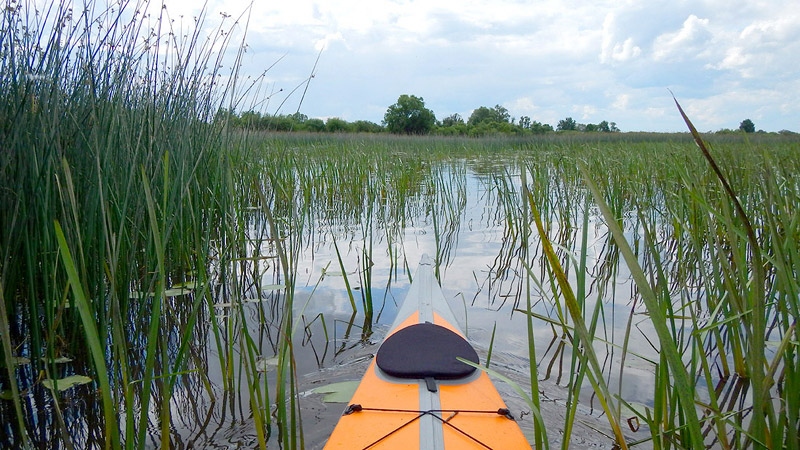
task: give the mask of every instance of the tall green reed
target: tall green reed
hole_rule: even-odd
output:
[[[170,283],[201,277],[208,269],[204,240],[226,212],[219,209],[219,177],[227,161],[221,154],[220,127],[212,121],[221,102],[234,93],[221,85],[222,66],[217,47],[225,48],[234,34],[222,33],[228,25],[223,24],[210,35],[203,34],[206,12],[197,17],[188,34],[180,36],[164,8],[150,13],[146,2],[101,8],[91,2],[78,11],[63,2],[47,4],[41,12],[32,1],[4,6],[0,28],[0,96],[0,139],[8,153],[0,166],[0,206],[11,213],[0,216],[3,300],[9,317],[18,318],[22,327],[12,330],[4,347],[20,348],[37,374],[44,357],[52,359],[64,354],[85,360],[81,342],[88,342],[93,378],[97,378],[102,396],[105,447],[143,446],[149,426],[151,387],[161,389],[162,444],[169,441],[169,392],[162,392],[166,374],[182,372],[180,365],[170,367],[168,345],[160,318],[169,310],[164,293]],[[33,393],[32,400],[43,409],[49,394],[33,379],[16,374],[5,381]],[[37,426],[29,412],[17,411],[17,420],[30,430]],[[132,412],[141,407],[138,423]],[[68,444],[71,436],[57,436]],[[124,435],[117,429],[122,418]],[[64,296],[69,285],[74,295]]]

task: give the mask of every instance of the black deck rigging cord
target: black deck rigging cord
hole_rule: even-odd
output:
[[[363,448],[363,450],[369,449],[398,431],[426,415],[430,415],[451,428],[469,438],[486,449],[493,450],[489,446],[449,422],[454,416],[460,413],[495,414],[503,416],[511,420],[515,420],[510,411],[506,408],[501,408],[497,410],[465,410],[447,409],[417,410],[412,410],[381,408],[375,408],[363,407],[359,404],[350,404],[342,415],[349,415],[357,412],[366,411],[391,412],[397,412],[417,414],[413,419],[392,430],[372,443]],[[448,412],[453,414],[446,420],[435,413],[446,413]]]

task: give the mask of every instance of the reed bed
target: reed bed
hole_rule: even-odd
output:
[[[796,367],[795,340],[797,219],[792,207],[798,199],[796,142],[781,140],[725,142],[713,148],[716,159],[756,233],[754,243],[747,240],[745,224],[700,152],[684,139],[655,142],[573,143],[486,141],[380,139],[336,136],[321,139],[325,143],[293,148],[295,156],[303,161],[296,172],[343,157],[361,161],[356,166],[373,168],[376,180],[366,175],[338,178],[337,199],[353,217],[327,217],[326,227],[338,218],[341,226],[371,220],[371,209],[377,198],[370,188],[399,173],[382,171],[379,160],[410,160],[451,169],[464,163],[477,174],[488,172],[486,188],[496,197],[492,221],[505,227],[501,246],[489,281],[521,312],[561,330],[560,351],[570,354],[570,386],[563,447],[569,447],[569,429],[587,389],[602,405],[617,446],[646,445],[659,448],[711,446],[730,448],[793,446],[798,424],[794,401],[784,387]],[[437,239],[437,249],[456,248],[459,222],[459,182],[437,185],[441,168],[423,172],[431,180],[421,186],[435,187],[419,198]],[[652,367],[654,390],[652,403],[634,405],[623,398],[626,362],[633,357]],[[614,325],[605,315],[604,303],[617,296],[615,284],[627,275],[633,279],[628,323]],[[587,241],[592,227],[601,229],[601,254],[589,257]],[[754,281],[753,246],[762,250],[764,278]],[[533,303],[550,303],[548,315],[536,314],[531,306],[521,307],[520,299],[533,296]],[[652,350],[646,355],[628,352],[630,340],[648,340]],[[370,141],[369,153],[337,152],[336,145],[355,148]],[[307,210],[323,211],[314,203],[327,195],[305,194]],[[302,138],[272,136],[268,145],[284,145]],[[382,217],[397,222],[410,212],[400,208]],[[637,423],[650,432],[650,437],[631,436]],[[753,302],[755,286],[763,286],[763,303]],[[548,438],[541,428],[534,441],[544,445]],[[455,233],[447,234],[439,224],[446,222]],[[358,193],[351,199],[339,197],[339,192]],[[499,158],[501,167],[481,167]],[[602,357],[588,350],[599,346]],[[772,204],[780,190],[780,206]],[[313,191],[317,185],[297,187]],[[518,170],[526,176],[521,186]],[[533,364],[533,386],[538,375]],[[446,267],[447,256],[438,261]]]
[[[440,281],[468,245],[462,241],[474,226],[484,229],[497,246],[470,303],[485,295],[488,309],[525,317],[528,369],[518,386],[537,418],[529,439],[536,447],[569,446],[582,406],[599,404],[608,427],[596,436],[619,447],[690,448],[798,448],[800,365],[797,352],[800,166],[797,140],[778,136],[710,138],[708,153],[720,170],[716,174],[690,134],[465,139],[362,135],[261,134],[229,130],[217,112],[242,100],[236,91],[238,55],[243,50],[231,41],[236,24],[223,20],[212,36],[200,33],[204,14],[184,30],[173,24],[166,9],[146,17],[147,3],[77,12],[56,4],[38,14],[30,3],[13,3],[2,11],[0,85],[0,209],[0,334],[3,350],[0,377],[0,442],[3,446],[136,448],[215,443],[221,428],[229,441],[248,446],[302,448],[320,444],[306,441],[301,353],[318,335],[325,350],[312,349],[320,369],[359,345],[368,346],[395,286],[411,279],[413,231],[431,234]],[[567,396],[557,434],[543,423],[539,383],[556,371]],[[349,301],[342,338],[337,316],[308,309],[318,288],[337,284]],[[633,367],[645,367],[654,392],[634,401],[625,387]],[[318,255],[330,256],[321,272],[305,273],[298,268]],[[375,266],[388,260],[390,279],[377,278]],[[552,342],[534,341],[540,328],[552,330]],[[493,327],[490,355],[503,351]],[[470,204],[481,204],[481,213],[469,216]],[[491,370],[505,378],[493,355]],[[225,70],[221,54],[234,58]]]

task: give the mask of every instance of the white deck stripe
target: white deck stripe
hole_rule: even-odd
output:
[[[439,315],[463,335],[462,331],[439,286],[434,274],[434,262],[428,255],[423,255],[406,298],[400,308],[391,329],[395,329],[413,313],[419,311],[418,322],[423,323],[427,322],[434,323],[434,313]],[[424,450],[444,450],[443,425],[441,421],[430,415],[425,415],[420,418],[420,432],[419,449]],[[434,393],[428,390],[425,380],[419,380],[419,411],[441,409],[440,397],[438,390]],[[470,382],[481,375],[477,370],[473,375],[461,380],[435,382],[438,386],[444,384],[462,384]],[[379,377],[387,381],[408,384],[408,380],[400,379],[386,375],[376,365],[375,369]]]
[[[434,275],[433,261],[425,254],[421,259],[414,283],[419,285],[419,290],[416,294],[418,299],[419,317],[419,323],[429,322],[434,324],[434,311],[443,308],[434,308],[434,300],[441,301],[445,300],[442,294]],[[424,450],[444,450],[443,424],[429,413],[421,418],[420,429],[420,438],[419,449]],[[441,409],[439,392],[429,392],[426,381],[420,379],[419,388],[419,402],[421,411]],[[444,306],[449,310],[445,301]]]

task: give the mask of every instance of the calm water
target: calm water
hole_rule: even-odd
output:
[[[443,292],[484,362],[495,330],[491,365],[527,389],[529,366],[526,315],[514,309],[524,308],[526,296],[525,269],[521,257],[521,224],[508,220],[510,210],[520,215],[520,183],[514,164],[476,167],[466,160],[445,162],[407,201],[402,217],[386,213],[388,205],[360,205],[360,212],[314,208],[304,219],[303,231],[295,236],[293,258],[296,262],[294,355],[306,448],[321,448],[346,404],[325,402],[313,389],[333,382],[359,380],[386,333],[409,286],[409,278],[422,254],[437,255]],[[218,338],[213,332],[208,311],[202,310],[190,351],[189,370],[199,369],[180,377],[171,400],[171,442],[177,448],[249,448],[257,445],[245,370],[241,357],[244,323],[267,378],[259,382],[274,394],[275,372],[273,365],[285,291],[265,219],[256,207],[247,213],[247,256],[254,258],[224,267],[213,267],[215,312],[220,325]],[[607,373],[610,389],[632,403],[652,404],[652,365],[642,358],[658,358],[646,336],[654,336],[637,306],[624,371],[624,383],[619,383],[619,351],[631,313],[633,288],[627,270],[612,253],[605,227],[600,224],[596,211],[591,210],[588,229],[587,315],[600,301],[602,313],[596,334],[608,343],[595,345]],[[549,323],[534,318],[536,355],[543,401],[542,410],[549,429],[559,430],[564,416],[571,355],[567,338]],[[102,434],[99,400],[86,386],[79,386],[61,395],[67,429],[79,447],[96,445]],[[582,202],[568,202],[570,223],[563,221],[564,211],[551,215],[551,239],[558,244],[573,283],[576,269],[568,254],[578,252],[582,238]],[[573,447],[611,447],[612,441],[593,430],[608,426],[587,382],[572,440]],[[528,254],[531,271],[544,282],[542,291],[532,282],[531,297],[535,313],[555,319],[559,313],[538,255]],[[41,421],[42,442],[60,434],[60,430],[46,401],[47,394],[32,389],[26,403]],[[532,435],[532,418],[526,405],[508,385],[495,382],[528,437]],[[224,391],[220,352],[235,362],[231,365],[238,389]],[[192,304],[193,294],[170,297],[168,309],[177,321],[184,320],[180,311]],[[153,410],[148,446],[161,445],[157,409]],[[375,313],[372,322],[365,321],[362,300],[369,288]],[[64,366],[64,373],[86,373],[86,366],[75,363]],[[156,386],[151,408],[158,408],[163,394]],[[358,311],[353,312],[345,281],[349,281]],[[643,427],[638,433],[628,432],[633,440],[648,437]],[[13,415],[9,402],[3,402],[4,418]],[[531,253],[539,241],[534,228],[531,240]],[[273,425],[270,441],[277,446],[277,428]],[[337,243],[345,272],[341,270],[333,240]],[[549,435],[555,446],[561,437],[554,430]],[[365,257],[372,272],[363,271]]]
[[[409,286],[409,278],[422,254],[439,255],[441,284],[447,300],[484,361],[487,355],[493,329],[495,336],[491,366],[526,387],[529,368],[526,316],[514,308],[525,308],[524,268],[520,259],[520,236],[508,224],[503,208],[521,208],[518,177],[510,176],[511,185],[500,185],[495,174],[477,173],[464,162],[443,174],[450,187],[436,202],[441,209],[433,213],[420,202],[396,234],[392,226],[373,219],[370,230],[357,223],[330,227],[321,220],[308,226],[297,254],[297,277],[294,315],[300,320],[294,343],[306,443],[308,448],[321,448],[346,404],[325,402],[312,389],[332,383],[360,379],[388,329]],[[197,386],[186,386],[185,395],[177,394],[174,401],[175,444],[213,445],[221,447],[250,446],[257,443],[249,414],[249,394],[241,391],[226,397],[220,388],[216,343],[209,332],[205,357],[209,367],[208,373],[222,401],[211,403]],[[604,316],[597,332],[610,343],[621,345],[631,308],[632,285],[624,266],[605,281],[599,279],[612,268],[605,261],[609,241],[604,228],[592,216],[589,228],[589,277],[587,311],[600,299]],[[544,321],[534,320],[543,415],[554,427],[563,422],[571,354],[561,333]],[[261,303],[242,303],[249,325],[250,331],[265,359],[274,356],[281,290],[258,291],[257,283],[270,286],[282,283],[273,258],[247,265],[242,298],[263,298]],[[607,427],[600,405],[593,399],[587,382],[581,420],[575,427],[573,446],[611,446],[611,441],[590,429]],[[647,363],[628,357],[621,393],[631,403],[648,403],[652,395],[652,370]],[[508,404],[515,412],[525,433],[531,437],[533,424],[527,407],[510,386],[495,382]],[[633,331],[628,351],[653,358],[657,355],[642,336],[651,330],[640,323],[641,331]],[[541,292],[534,287],[531,296],[538,314],[555,317],[556,310],[550,291]],[[371,332],[366,332],[361,297],[371,287],[375,315]],[[332,239],[336,240],[359,311],[354,315]],[[580,228],[556,232],[567,246],[581,244]],[[371,284],[361,270],[365,245],[372,246]],[[611,368],[611,360],[619,358],[610,345],[596,348]],[[252,234],[261,236],[266,223],[254,212]],[[267,242],[251,249],[252,255],[271,253]],[[608,374],[612,392],[618,392],[618,372]],[[499,193],[510,190],[511,205],[499,199]],[[274,384],[274,370],[268,366],[267,377]],[[543,276],[536,257],[533,272]],[[230,308],[217,308],[218,313],[230,314]],[[644,428],[631,437],[646,436]],[[550,439],[561,440],[557,432]]]

